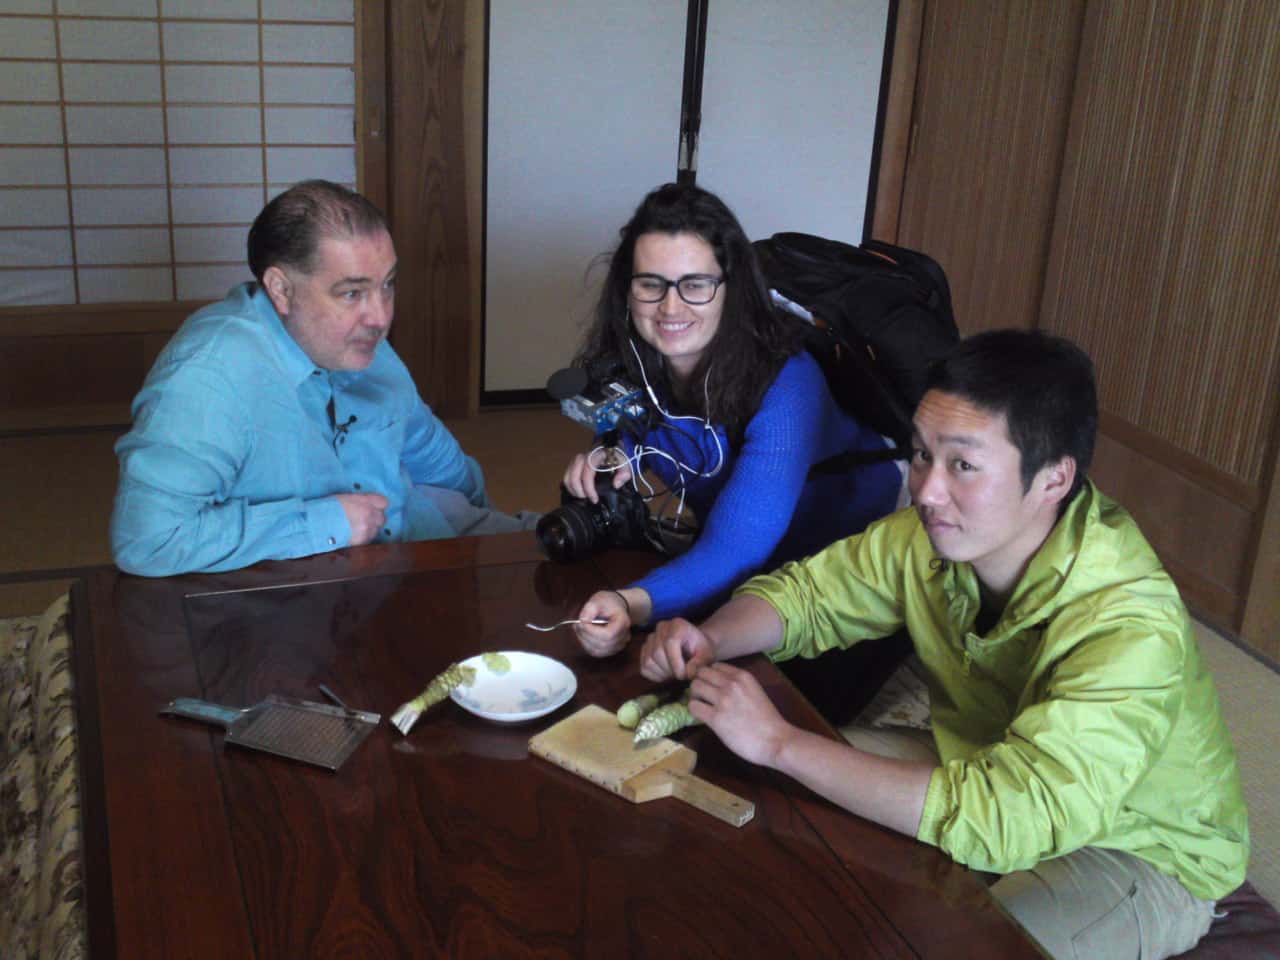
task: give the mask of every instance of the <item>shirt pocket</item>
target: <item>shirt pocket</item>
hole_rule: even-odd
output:
[[[341,458],[350,477],[361,484],[362,492],[378,492],[389,498],[393,507],[398,508],[402,503],[404,494],[400,463],[404,440],[405,423],[404,419],[382,417],[365,427],[359,421],[350,430]]]

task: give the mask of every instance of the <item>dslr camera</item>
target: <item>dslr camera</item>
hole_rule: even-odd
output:
[[[575,498],[561,485],[561,506],[542,516],[536,526],[536,535],[543,551],[552,559],[559,562],[571,562],[611,547],[653,549],[654,544],[649,535],[651,521],[647,505],[641,496],[629,486],[613,489],[611,474],[600,474],[595,478],[599,502]]]
[[[574,497],[561,486],[561,506],[540,518],[535,531],[543,551],[555,561],[570,562],[611,547],[654,549],[655,545],[647,503],[630,485],[614,490],[610,473],[596,475],[597,503]],[[559,370],[548,379],[547,389],[567,417],[587,427],[607,445],[616,445],[619,430],[627,429],[642,433],[647,415],[642,390],[626,381],[624,366],[615,358],[606,358],[590,365]]]

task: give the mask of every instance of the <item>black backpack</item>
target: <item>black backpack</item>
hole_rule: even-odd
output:
[[[860,421],[890,439],[898,448],[882,453],[849,453],[815,466],[814,471],[846,470],[861,463],[909,457],[911,418],[922,393],[930,365],[950,351],[960,338],[953,314],[948,281],[940,265],[926,254],[874,240],[858,246],[803,233],[786,232],[753,243],[768,285],[785,299],[778,307],[812,320],[807,346],[822,367],[836,401]]]

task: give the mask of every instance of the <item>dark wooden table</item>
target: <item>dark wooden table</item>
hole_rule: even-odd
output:
[[[755,820],[737,830],[672,798],[635,806],[526,752],[529,737],[589,702],[610,708],[649,687],[635,669],[639,644],[604,662],[583,655],[568,629],[537,635],[521,625],[569,617],[592,590],[627,580],[653,561],[642,554],[618,553],[570,567],[542,561],[529,534],[357,549],[227,574],[144,580],[106,569],[90,574],[73,589],[86,886],[92,957],[102,958],[537,957],[1036,957],[1037,951],[973,876],[931,848],[839,811],[789,780],[736,759],[704,728],[681,735],[698,753],[698,774],[756,803]],[[388,715],[448,663],[481,651],[539,650],[571,666],[579,681],[575,698],[550,716],[514,727],[478,719],[449,701],[429,711],[406,738],[384,721],[337,773],[225,745],[220,729],[157,714],[168,700],[188,695],[239,707],[275,692],[320,701],[324,683],[351,706]],[[823,720],[766,658],[745,661],[789,720],[830,733]]]

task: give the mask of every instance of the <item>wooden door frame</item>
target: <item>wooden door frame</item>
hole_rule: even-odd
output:
[[[445,0],[433,5],[406,0],[364,0],[359,6],[361,67],[358,93],[365,145],[358,158],[362,191],[387,214],[399,259],[396,319],[390,339],[411,373],[423,398],[442,417],[466,417],[477,411],[479,391],[479,203],[481,179],[483,105],[485,0]]]
[[[1243,640],[1275,661],[1280,661],[1280,419],[1270,444],[1270,482],[1264,485],[1264,501],[1256,515],[1255,537],[1249,562],[1251,573],[1244,597],[1240,633]]]
[[[891,243],[897,243],[906,170],[912,142],[914,101],[924,14],[925,0],[894,0],[890,28],[893,32],[891,51],[890,72],[884,98],[871,234],[873,239]]]
[[[387,210],[389,163],[387,144],[387,115],[388,89],[387,0],[363,0],[357,5],[356,22],[357,38],[356,61],[356,101],[357,189],[381,210]]]

